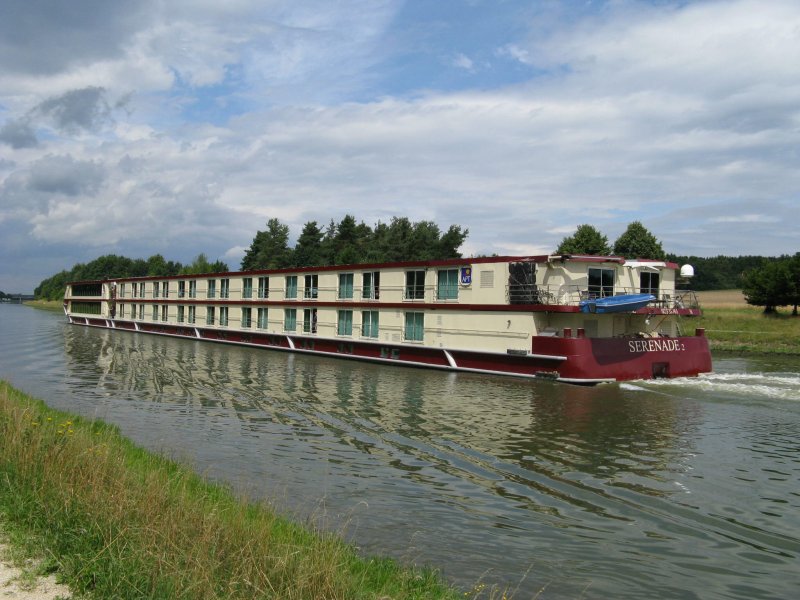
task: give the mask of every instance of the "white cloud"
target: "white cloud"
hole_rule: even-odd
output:
[[[462,53],[459,53],[454,56],[452,60],[452,65],[458,68],[470,71],[474,70],[474,64],[472,60],[467,56]]]

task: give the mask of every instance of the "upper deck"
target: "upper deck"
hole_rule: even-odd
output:
[[[218,304],[289,304],[327,306],[345,304],[399,308],[411,305],[430,306],[443,310],[461,308],[476,310],[514,310],[560,312],[578,312],[582,300],[632,293],[652,293],[657,300],[645,309],[649,313],[699,315],[695,293],[677,287],[677,264],[660,261],[627,260],[621,257],[565,256],[486,257],[414,262],[346,265],[156,277],[121,278],[93,281],[74,282],[68,285],[65,298],[72,301],[113,300],[120,302],[175,304],[213,303]]]

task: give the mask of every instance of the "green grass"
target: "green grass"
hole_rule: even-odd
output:
[[[800,317],[792,316],[789,309],[785,309],[777,314],[765,315],[761,308],[744,305],[737,307],[703,307],[703,317],[683,321],[684,327],[705,327],[711,350],[777,354],[800,354]]]
[[[24,305],[39,309],[52,311],[57,312],[63,312],[63,302],[58,300],[33,300],[24,302]]]
[[[276,514],[268,505],[248,503],[221,486],[208,483],[187,468],[134,446],[113,427],[97,421],[88,421],[54,410],[0,380],[0,520],[13,543],[42,558],[74,591],[95,598],[209,599],[213,598],[340,599],[405,599],[478,597],[481,585],[465,595],[446,585],[434,570],[403,567],[386,558],[362,558],[336,535],[313,531]],[[503,593],[491,590],[492,598]]]

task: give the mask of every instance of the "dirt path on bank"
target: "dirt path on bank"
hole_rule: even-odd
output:
[[[9,547],[0,540],[0,600],[46,600],[67,599],[71,598],[69,589],[65,586],[56,583],[54,575],[32,579],[23,575],[23,571],[11,564]]]

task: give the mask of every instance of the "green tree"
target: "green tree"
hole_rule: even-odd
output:
[[[364,256],[363,249],[371,236],[371,228],[366,231],[358,225],[354,216],[350,215],[346,215],[335,227],[335,233],[331,241],[332,245],[332,262],[329,264],[353,264],[362,261]]]
[[[276,218],[272,218],[267,223],[267,231],[258,231],[255,236],[242,261],[241,266],[242,270],[247,270],[288,267],[292,265],[292,250],[288,247],[289,237],[289,227],[283,224]]]
[[[209,273],[228,272],[229,268],[227,264],[219,260],[218,260],[213,263],[212,264],[204,253],[199,253],[195,258],[190,265],[186,265],[180,270],[180,274],[200,274]]]
[[[168,271],[167,262],[161,254],[155,254],[147,259],[147,274],[151,276],[168,276]]]
[[[305,224],[303,230],[300,235],[294,249],[293,258],[293,266],[299,267],[312,266],[319,266],[325,264],[322,252],[322,246],[323,232],[319,227],[317,221],[310,221]]]
[[[797,297],[793,293],[791,260],[786,257],[765,261],[761,267],[751,270],[744,274],[742,291],[748,304],[755,306],[763,306],[765,314],[775,313],[778,306],[796,304]]]
[[[432,221],[420,221],[413,224],[411,235],[409,242],[410,245],[409,250],[411,259],[416,260],[432,260],[438,258],[441,232],[437,224]]]
[[[414,250],[412,246],[413,226],[409,219],[405,217],[392,217],[386,233],[386,241],[385,250],[386,254],[383,261],[390,262],[406,260],[411,260],[414,254]]]
[[[789,302],[793,307],[792,315],[798,316],[798,305],[800,305],[800,252],[798,252],[788,261],[789,279]]]
[[[615,241],[613,249],[614,254],[628,258],[642,258],[649,259],[664,260],[666,256],[661,244],[639,221],[635,221],[629,224],[625,232]]]
[[[588,224],[583,224],[578,226],[576,233],[563,239],[556,251],[556,254],[566,254],[589,255],[607,256],[611,254],[611,250],[609,246],[607,237],[601,233],[594,227]]]
[[[469,229],[463,229],[459,226],[455,225],[451,225],[445,233],[441,237],[439,241],[439,249],[437,258],[442,259],[459,258],[463,257],[459,250],[465,241],[469,233]]]

